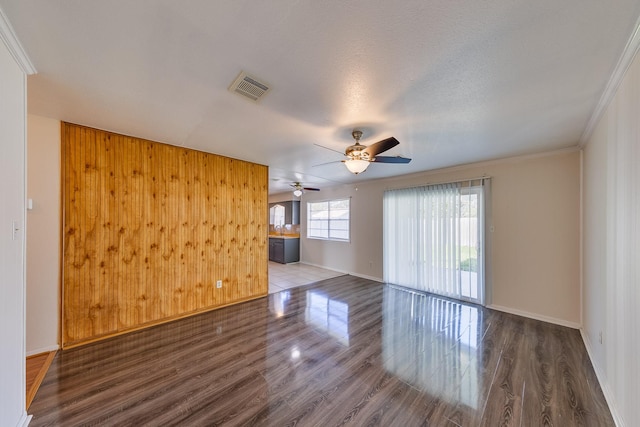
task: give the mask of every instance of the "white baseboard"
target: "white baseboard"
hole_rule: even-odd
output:
[[[304,261],[300,260],[302,261],[299,261],[300,264],[304,264],[310,266],[321,268],[327,270],[333,271],[344,274],[348,274],[350,273],[340,270],[339,270],[322,265],[320,265]]]
[[[577,323],[551,317],[528,312],[498,305],[488,305],[487,308],[488,308],[516,315],[546,322],[575,329],[580,329],[581,325]]]
[[[591,363],[595,372],[604,395],[615,423],[617,427],[624,427],[624,423],[619,413],[614,396],[602,370],[595,362],[591,342],[588,335],[581,327],[580,332]]]
[[[18,427],[27,427],[29,424],[32,418],[32,415],[28,415],[25,411],[20,419],[16,425]]]
[[[363,275],[351,272],[352,273],[347,273],[353,276],[370,280],[375,281],[380,283],[384,283],[384,281],[380,278],[371,276]]]
[[[53,345],[36,349],[25,352],[27,357],[39,354],[46,353],[53,351],[56,351],[60,349],[59,345],[55,344],[57,345]]]
[[[345,271],[328,267],[323,265],[319,265],[303,261],[300,261],[301,264],[303,264],[320,268],[332,271],[339,273],[351,275],[357,277],[366,279],[382,283],[384,283],[384,282],[381,278],[370,276],[359,274],[352,272]]]

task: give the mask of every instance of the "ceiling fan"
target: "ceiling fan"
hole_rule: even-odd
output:
[[[294,188],[293,194],[297,197],[300,197],[303,193],[305,191],[320,191],[320,189],[316,188],[307,187],[303,187],[301,183],[299,182],[295,182],[289,185]]]
[[[357,174],[364,172],[368,167],[370,163],[387,163],[404,164],[409,163],[412,159],[399,156],[379,156],[378,154],[382,153],[396,146],[400,143],[396,138],[392,137],[382,140],[368,146],[364,146],[359,142],[362,136],[363,132],[359,130],[352,130],[352,136],[356,143],[347,147],[344,154],[348,158],[342,161],[350,172]]]

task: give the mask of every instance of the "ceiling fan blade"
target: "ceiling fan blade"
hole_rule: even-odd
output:
[[[384,163],[386,163],[405,164],[410,162],[411,160],[410,158],[406,158],[398,156],[393,157],[391,156],[375,156],[371,162]]]
[[[400,143],[394,136],[389,138],[385,139],[370,145],[362,151],[370,156],[368,158],[373,158],[378,154],[386,151],[394,147]]]
[[[328,150],[333,151],[342,155],[345,155],[345,153],[331,148],[320,145],[321,144],[314,143],[314,145]]]
[[[339,160],[337,161],[332,161],[319,164],[313,165],[311,166],[313,167],[317,167],[326,165],[330,164],[344,162]]]
[[[310,191],[320,191],[320,189],[316,188],[303,187],[303,190]]]

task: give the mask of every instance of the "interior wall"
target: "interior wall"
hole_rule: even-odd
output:
[[[24,240],[25,206],[26,88],[26,77],[21,68],[14,59],[5,43],[0,42],[0,146],[2,150],[0,157],[0,195],[2,199],[0,206],[0,274],[0,417],[1,425],[12,426],[27,425],[29,421],[25,409],[25,248]],[[0,9],[0,40],[5,41],[7,24]]]
[[[448,169],[325,189],[316,193],[306,193],[302,196],[301,213],[301,261],[360,276],[382,281],[383,239],[383,194],[385,190],[486,176],[492,177],[492,251],[491,255],[493,279],[489,286],[487,303],[490,307],[578,328],[581,322],[580,303],[579,215],[580,199],[580,157],[577,149],[469,165]],[[351,241],[346,243],[310,239],[306,238],[306,201],[321,200],[351,196]]]
[[[27,118],[28,133],[27,156],[27,197],[33,201],[32,209],[27,211],[27,271],[26,275],[27,285],[26,310],[26,350],[28,356],[57,349],[59,345],[60,291],[60,227],[61,222],[60,211],[60,121],[29,114]]]
[[[640,88],[640,59],[636,56],[617,91],[584,148],[584,225],[583,254],[584,299],[583,303],[584,319],[583,336],[599,379],[618,425],[635,425],[640,418],[640,366],[638,359],[640,348],[640,264],[640,176]]]
[[[218,307],[266,295],[268,287],[267,167],[224,157],[71,124],[62,123],[63,215],[63,235],[62,346],[67,347]]]

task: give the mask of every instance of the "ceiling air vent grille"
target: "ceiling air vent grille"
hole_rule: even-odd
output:
[[[270,89],[268,85],[259,81],[254,77],[248,75],[244,72],[241,72],[229,88],[230,91],[237,93],[254,101],[257,101],[263,97]]]

